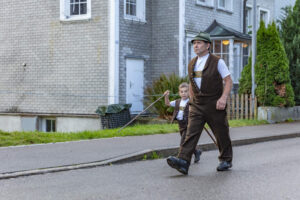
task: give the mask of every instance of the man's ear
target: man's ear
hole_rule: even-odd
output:
[[[210,49],[210,45],[212,44],[208,43],[207,42],[208,46],[207,44],[207,50],[209,50]]]

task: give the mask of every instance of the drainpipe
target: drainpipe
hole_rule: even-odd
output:
[[[229,70],[232,75],[234,74],[234,39],[229,39]]]
[[[256,11],[257,5],[256,0],[253,0],[253,8],[252,6],[253,12],[253,18],[252,35],[252,64],[251,68],[252,80],[252,88],[251,92],[252,98],[252,103],[251,110],[252,108],[252,113],[254,113],[254,106],[255,88],[255,67],[254,69],[256,58],[256,33],[257,27],[256,29],[257,22]]]
[[[182,77],[186,75],[185,71],[184,62],[183,64],[184,57],[183,53],[185,34],[184,30],[185,22],[185,0],[179,0],[179,40],[178,38],[179,44],[179,76]]]
[[[108,57],[109,65],[109,70],[108,89],[108,104],[114,104],[119,103],[119,1],[109,1],[109,33],[110,31],[109,40],[109,59]]]
[[[246,16],[247,12],[246,14],[246,8],[247,0],[244,0],[243,3],[243,33],[246,33],[247,28],[246,25]]]

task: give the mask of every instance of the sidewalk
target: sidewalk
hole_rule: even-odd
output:
[[[136,136],[100,139],[60,143],[7,147],[0,147],[0,158],[1,162],[0,169],[0,179],[29,175],[38,174],[84,168],[93,167],[123,162],[127,162],[135,160],[142,160],[144,154],[151,155],[154,150],[161,155],[166,156],[177,153],[180,137],[178,133],[173,133],[169,134],[163,134],[143,136]],[[289,138],[300,137],[300,122],[294,122],[292,123],[286,123],[265,125],[233,128],[230,128],[230,134],[234,146],[266,141]],[[215,145],[204,130],[198,143],[202,149],[207,150],[215,149]]]

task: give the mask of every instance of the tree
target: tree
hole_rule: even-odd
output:
[[[295,4],[293,8],[289,7],[283,8],[285,17],[281,20],[279,21],[281,26],[280,33],[281,38],[289,61],[289,66],[291,82],[295,95],[295,101],[297,105],[300,105],[300,0],[296,0]]]
[[[255,67],[255,82],[257,86],[255,90],[259,105],[264,106],[294,106],[294,93],[290,82],[288,60],[286,55],[282,44],[280,40],[278,31],[274,22],[266,28],[264,23],[265,22],[261,21],[259,29],[257,33],[257,55]],[[240,86],[239,93],[251,93],[251,56],[248,61],[250,61],[243,70],[242,75],[240,82]]]

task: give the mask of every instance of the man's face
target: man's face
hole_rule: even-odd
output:
[[[210,43],[207,43],[203,41],[194,40],[196,41],[193,41],[193,45],[194,51],[198,56],[202,56],[206,54],[207,53],[210,46]]]
[[[187,87],[183,87],[179,89],[179,95],[183,100],[187,99],[189,94],[188,95],[189,91]]]

